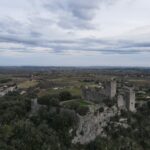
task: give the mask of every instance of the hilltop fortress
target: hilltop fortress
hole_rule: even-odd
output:
[[[135,92],[133,87],[124,86],[121,88],[117,88],[117,83],[116,79],[112,79],[109,81],[107,81],[102,84],[103,83],[100,83],[96,86],[86,86],[83,88],[82,89],[82,93],[83,99],[94,102],[95,103],[101,103],[105,101],[106,100],[110,100],[116,99],[117,101],[117,105],[119,109],[122,109],[127,110],[133,112],[135,111]]]

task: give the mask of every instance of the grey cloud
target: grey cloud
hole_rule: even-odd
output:
[[[47,0],[46,2],[45,0],[44,7],[49,11],[53,11],[57,14],[58,12],[59,16],[59,20],[58,25],[62,27],[63,28],[84,28],[88,29],[93,28],[89,21],[94,17],[95,13],[95,12],[99,7],[100,3],[104,0],[93,0],[95,1],[87,0],[83,0],[79,1],[75,0],[51,0]]]
[[[88,20],[93,19],[91,18],[95,15],[94,14],[95,9],[98,9],[99,7],[99,2],[101,1],[97,0],[91,2],[91,0],[87,0],[77,1],[71,0],[73,1],[68,1],[68,5],[70,10],[74,16],[81,19]]]
[[[117,1],[117,0],[79,0],[45,0],[43,4],[44,8],[51,12],[56,12],[54,13],[59,14],[59,20],[58,25],[63,28],[75,28],[88,29],[92,29],[97,28],[90,23],[90,22],[94,17],[97,10],[100,10],[101,5],[103,4],[107,5],[111,5]]]
[[[56,11],[60,11],[58,12],[62,11],[67,12],[71,14],[75,17],[81,19],[89,20],[90,19],[93,17],[93,11],[99,7],[99,4],[101,0],[95,0],[91,2],[91,0],[84,0],[80,1],[70,0],[64,0],[58,1],[60,0],[54,0],[53,2],[48,0],[46,2],[45,0],[44,7],[47,8],[50,12],[51,10]]]
[[[54,39],[56,40],[43,39],[41,38],[39,33],[35,33],[31,31],[30,34],[25,36],[25,35],[19,36],[21,35],[14,35],[10,33],[11,34],[0,35],[0,42],[7,42],[9,46],[9,43],[13,43],[20,44],[24,45],[25,48],[11,48],[12,51],[28,52],[32,52],[32,48],[41,47],[41,51],[43,46],[43,48],[49,48],[54,50],[54,53],[62,53],[65,51],[75,50],[78,51],[83,51],[87,52],[89,51],[94,52],[98,52],[106,54],[132,54],[144,52],[150,52],[150,43],[146,42],[135,43],[134,41],[122,41],[106,40],[90,38],[79,39],[75,40],[76,39],[66,40],[60,40]],[[101,46],[104,46],[102,49]]]
[[[63,28],[66,29],[73,29],[74,28],[83,29],[81,30],[86,29],[94,29],[94,28],[90,23],[90,22],[84,20],[80,20],[80,21],[76,18],[70,18],[62,17],[60,21],[59,19],[58,25]]]
[[[18,33],[19,30],[18,30],[22,25],[22,24],[15,20],[9,17],[8,17],[4,19],[0,19],[0,32],[3,33],[3,32],[8,33],[14,34]]]
[[[35,38],[39,37],[38,38],[42,36],[42,34],[38,32],[34,31],[31,31],[30,33],[31,37],[37,37]]]
[[[53,35],[51,35],[41,31],[43,27],[44,28],[48,28],[47,31],[51,27],[52,23],[52,19],[44,19],[39,17],[33,19],[29,18],[29,25],[27,25],[16,20],[12,18],[9,17],[5,19],[0,19],[0,42],[5,42],[9,44],[10,43],[22,44],[25,48],[18,48],[10,47],[10,50],[14,51],[27,52],[35,52],[37,51],[33,51],[33,48],[41,47],[41,49],[47,48],[52,49],[56,53],[63,53],[64,51],[77,50],[75,51],[98,52],[108,54],[132,54],[144,52],[150,52],[150,42],[140,41],[140,42],[132,40],[121,40],[105,39],[91,38],[93,37],[86,38],[82,38],[78,37],[78,39],[73,38],[68,40],[64,35],[64,40],[60,40],[59,37],[52,38]],[[70,7],[64,6],[58,6],[63,8],[63,10],[68,11],[68,9],[71,9],[71,11],[75,17],[71,17],[66,20],[65,19],[66,16],[64,16],[63,21],[60,21],[61,26],[67,27],[78,26],[76,27],[88,28],[89,26],[90,25],[85,26],[88,21],[88,17],[84,16],[84,12],[85,13],[89,10],[95,9],[97,8],[96,4],[98,3],[98,0],[94,1],[90,6],[90,1],[88,0],[87,3],[83,0],[83,2],[74,2],[74,3],[70,0]],[[71,19],[71,22],[68,22],[69,19]],[[76,11],[75,8],[79,12],[74,12]],[[4,50],[4,48],[0,50],[0,51]],[[50,36],[51,38],[53,40],[50,40]],[[68,0],[65,1],[68,2]],[[83,12],[81,11],[84,10]]]

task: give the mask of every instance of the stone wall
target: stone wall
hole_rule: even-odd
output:
[[[102,88],[94,87],[86,87],[82,89],[82,91],[83,99],[96,102],[102,102],[104,99],[109,98],[111,99],[115,97],[116,95],[116,91],[117,85],[116,80],[112,79],[114,80],[112,80],[108,82],[104,83],[104,87],[103,88],[101,87]]]
[[[90,106],[90,112],[85,116],[79,116],[79,122],[78,129],[76,131],[76,136],[73,138],[72,143],[77,144],[75,143],[85,144],[95,139],[98,135],[105,136],[104,129],[107,125],[110,120],[110,118],[116,115],[117,113],[117,108],[118,107],[114,106],[111,108],[104,106],[103,105],[104,111],[102,112],[99,111],[100,107],[103,107],[99,105],[94,105],[96,106]]]
[[[83,88],[82,91],[82,98],[85,100],[92,101],[98,103],[102,102],[106,97],[103,93],[104,93],[101,89],[97,88]]]

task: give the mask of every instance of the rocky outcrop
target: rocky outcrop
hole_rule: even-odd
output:
[[[10,92],[12,92],[16,90],[18,88],[15,86],[11,86],[13,87],[4,87],[0,88],[0,97],[4,96]]]

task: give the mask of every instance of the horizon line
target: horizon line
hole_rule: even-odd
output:
[[[94,66],[86,65],[88,66],[80,65],[81,66],[77,65],[71,65],[73,66],[65,65],[60,66],[62,65],[0,65],[0,67],[63,67],[61,68],[65,67],[70,68],[68,67],[81,68],[79,67],[84,68],[92,68],[96,67],[107,68],[150,68],[150,66],[133,66],[135,65],[131,66],[117,66],[113,65],[115,66],[108,65],[104,66],[98,65],[92,65]]]

